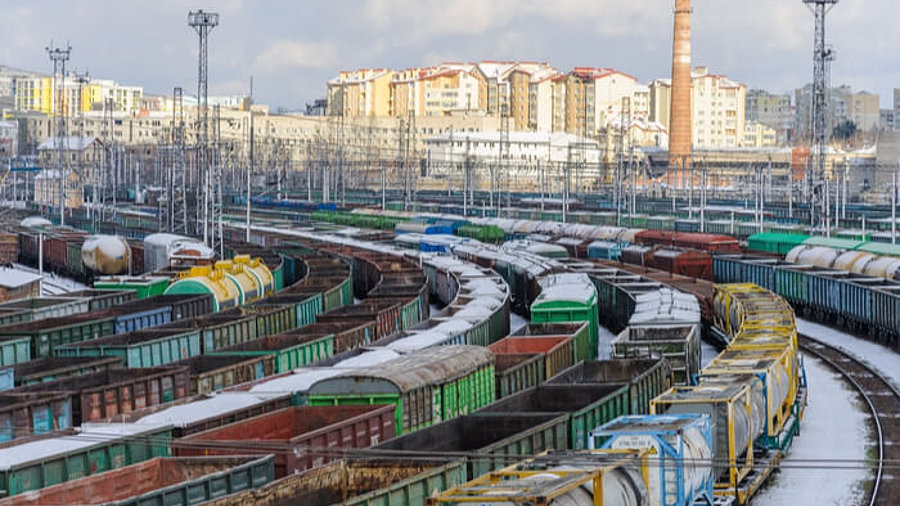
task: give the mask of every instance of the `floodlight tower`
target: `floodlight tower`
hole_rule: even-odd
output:
[[[815,229],[826,230],[827,208],[825,190],[825,170],[827,150],[827,85],[826,66],[832,55],[832,50],[826,46],[825,28],[827,14],[839,0],[803,0],[814,14],[815,19],[814,42],[814,66],[811,115],[812,147],[812,164],[807,176],[809,188],[810,224]]]
[[[198,34],[199,40],[198,75],[198,104],[197,155],[200,177],[198,183],[202,187],[203,201],[203,241],[216,250],[215,225],[210,226],[210,209],[213,205],[215,199],[220,197],[216,190],[218,186],[218,174],[210,174],[216,168],[210,161],[211,157],[209,152],[208,97],[208,39],[210,31],[219,24],[219,13],[206,12],[202,10],[192,11],[188,13],[188,24]]]
[[[45,48],[53,65],[54,90],[56,94],[54,103],[56,111],[57,127],[56,135],[57,143],[59,186],[59,199],[60,225],[65,225],[65,200],[66,192],[64,158],[64,149],[63,144],[67,134],[65,88],[65,66],[70,57],[71,51],[71,46],[67,44],[66,48],[54,47],[52,41],[50,45]]]

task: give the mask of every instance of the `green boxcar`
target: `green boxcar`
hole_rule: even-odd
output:
[[[250,306],[256,308],[269,308],[288,305],[293,306],[295,314],[293,318],[294,324],[294,328],[314,323],[316,322],[316,316],[323,312],[323,298],[322,294],[286,294],[269,297],[255,303]]]
[[[208,355],[249,356],[272,355],[274,356],[276,374],[285,373],[302,366],[309,365],[333,356],[334,352],[334,334],[329,334],[317,337],[309,336],[296,337],[292,336],[269,336],[212,352]]]
[[[85,273],[82,258],[82,254],[81,249],[82,245],[82,241],[73,241],[75,240],[67,242],[67,247],[66,266],[70,273],[75,274],[80,274]]]
[[[59,357],[76,356],[98,356],[123,357],[125,366],[131,368],[157,367],[202,354],[200,330],[170,328],[168,329],[145,329],[126,334],[106,337],[89,342],[73,344],[56,348],[55,353]]]
[[[271,335],[275,335],[285,331],[297,328],[297,313],[294,306],[288,305],[278,307],[245,307],[240,309],[251,314],[255,314],[257,330],[257,335],[261,337]]]
[[[37,297],[13,301],[0,304],[0,326],[44,319],[74,315],[94,310],[89,300],[74,296],[68,297]]]
[[[751,235],[748,239],[748,249],[755,251],[785,255],[793,248],[802,244],[809,237],[805,235],[780,233],[762,233]]]
[[[568,414],[569,445],[570,449],[586,449],[589,432],[594,428],[629,412],[629,393],[627,384],[585,384],[583,385],[543,385],[520,392],[481,409],[478,413],[525,413]]]
[[[500,354],[496,355],[495,372],[495,395],[498,399],[506,397],[523,390],[537,386],[545,381],[546,375],[545,356],[541,354]]]
[[[418,298],[413,301],[401,307],[401,329],[404,330],[408,329],[413,326],[421,322],[421,312],[420,301]]]
[[[130,465],[154,458],[171,456],[170,444],[172,437],[172,426],[141,426],[129,424],[114,424],[108,428],[100,426],[77,433],[72,431],[55,436],[61,441],[56,450],[52,444],[53,439],[43,439],[0,449],[0,460],[5,463],[0,472],[0,488],[8,497]]]
[[[599,317],[596,290],[586,301],[582,302],[571,300],[549,299],[543,299],[539,296],[531,307],[531,321],[536,324],[547,323],[586,322],[588,326],[588,334],[590,338],[589,349],[589,358],[596,358],[598,352],[599,336]],[[578,352],[583,355],[583,350]]]
[[[226,315],[218,314],[213,316],[190,319],[166,325],[164,328],[199,329],[201,337],[201,351],[205,354],[222,348],[257,339],[258,335],[256,318],[252,315],[230,314]]]
[[[170,283],[170,279],[165,277],[151,277],[124,277],[100,278],[94,282],[94,288],[103,289],[126,290],[132,290],[136,291],[138,299],[142,299],[157,295],[164,294]]]
[[[830,238],[817,236],[811,236],[803,241],[804,245],[829,247],[834,249],[849,250],[855,250],[864,244],[864,241],[849,239]]]
[[[274,291],[277,292],[281,290],[285,287],[284,278],[284,260],[277,268],[270,271],[273,277],[274,283]]]
[[[9,337],[0,339],[0,366],[10,366],[30,361],[32,359],[31,350],[31,338],[27,337]]]
[[[55,349],[61,346],[111,335],[115,333],[115,316],[101,316],[90,312],[66,317],[53,318],[3,327],[0,327],[0,337],[20,337],[27,336],[31,342],[31,358],[37,358],[52,356]]]
[[[409,354],[376,366],[347,372],[317,382],[308,389],[308,405],[394,404],[397,434],[405,434],[457,416],[468,414],[493,401],[495,397],[493,354],[485,348],[473,346],[443,346]]]

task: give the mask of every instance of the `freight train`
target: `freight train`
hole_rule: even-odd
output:
[[[718,285],[713,299],[714,321],[720,333],[729,337],[729,348],[689,380],[695,385],[674,388],[651,401],[653,412],[671,414],[704,412],[716,418],[715,434],[707,433],[710,443],[708,451],[715,455],[727,455],[735,464],[709,473],[708,485],[715,483],[716,495],[731,496],[742,504],[756,490],[768,475],[767,471],[790,445],[799,427],[799,418],[806,401],[802,370],[797,352],[796,331],[792,309],[783,299],[761,288],[750,285]],[[572,285],[559,290],[566,295],[560,297],[547,285],[560,275],[547,273],[553,268],[548,264],[541,270],[538,263],[529,265],[511,276],[512,282],[526,286],[538,282],[538,290],[531,306],[532,317],[541,305],[541,295],[585,303]],[[455,255],[495,263],[497,259],[473,249],[476,245],[464,243],[452,249]],[[565,313],[571,309],[556,304],[553,310]],[[527,260],[553,264],[553,260],[532,258]],[[728,442],[727,434],[737,434],[737,440]],[[695,301],[696,320],[699,324],[699,309]],[[508,265],[497,270],[511,272]],[[710,486],[707,497],[714,496]],[[633,313],[626,321],[633,323]],[[656,288],[661,293],[669,288]],[[596,294],[591,304],[596,305]]]
[[[412,311],[399,311],[401,302],[380,304],[366,300],[357,311],[338,312],[318,324],[355,318],[378,325],[395,325],[407,332],[366,344],[365,336],[348,350],[322,362],[336,347],[316,336],[268,338],[251,349],[239,346],[233,352],[245,359],[261,349],[278,356],[280,351],[305,344],[306,364],[285,359],[281,374],[209,399],[195,399],[172,407],[165,416],[193,429],[235,416],[240,402],[248,402],[244,414],[280,403],[306,404],[311,408],[365,402],[393,405],[392,416],[386,418],[374,407],[370,418],[359,419],[393,425],[394,433],[414,435],[450,426],[436,423],[452,416],[454,430],[475,434],[474,426],[487,430],[488,420],[517,419],[510,413],[526,411],[544,413],[530,421],[518,416],[523,431],[514,433],[523,446],[539,440],[558,442],[546,448],[584,446],[591,428],[638,409],[663,390],[661,381],[650,382],[655,391],[629,379],[615,386],[526,385],[496,405],[490,402],[502,392],[497,371],[500,356],[525,349],[510,341],[489,351],[472,345],[488,345],[507,334],[510,297],[536,321],[582,322],[581,326],[553,339],[539,338],[548,342],[542,363],[529,358],[503,370],[536,372],[516,376],[530,382],[542,371],[545,377],[576,361],[580,354],[595,355],[598,346],[592,333],[598,330],[599,285],[596,278],[586,274],[572,276],[572,263],[516,251],[506,251],[472,242],[453,248],[454,255],[472,258],[496,271],[499,276],[468,262],[432,255],[417,255],[432,272],[427,281],[452,302],[420,327],[404,324],[427,313],[427,300],[423,306],[417,282],[406,283],[405,252],[349,239],[304,233],[286,234],[284,229],[269,229],[260,239],[283,248],[329,250],[354,264],[354,285],[359,284],[358,293],[388,300],[391,293],[412,293],[401,305]],[[164,348],[128,351],[130,343],[118,338],[99,346],[72,346],[124,354],[136,367],[146,357],[166,357]],[[484,440],[479,449],[498,455],[491,467],[503,467],[510,449]],[[199,325],[209,342],[228,339],[229,331],[217,332],[213,319]],[[17,462],[16,471],[27,472],[43,462]],[[436,348],[449,355],[436,366],[433,359]],[[463,478],[490,467],[468,466]],[[216,402],[225,405],[216,417],[210,406]],[[377,275],[362,265],[378,264]],[[248,432],[247,437],[261,444],[272,438],[257,439]],[[499,277],[512,280],[516,288],[508,287]],[[385,283],[390,271],[402,274]],[[278,414],[286,426],[291,414]],[[357,384],[370,385],[365,391],[355,390]],[[337,433],[345,424],[328,425]],[[433,375],[446,365],[447,375]],[[563,405],[569,413],[558,420]],[[295,365],[313,365],[317,366],[294,370]],[[209,448],[228,446],[216,441]],[[391,434],[388,429],[370,434]],[[189,340],[174,345],[191,346]],[[376,253],[361,253],[363,247]],[[243,448],[249,444],[229,443]],[[284,487],[285,481],[271,486]]]

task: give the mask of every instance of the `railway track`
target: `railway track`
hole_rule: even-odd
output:
[[[876,436],[876,449],[875,476],[871,486],[866,487],[867,500],[864,504],[871,506],[886,506],[900,504],[900,479],[891,474],[900,458],[900,390],[879,372],[856,357],[838,348],[801,333],[799,337],[800,348],[805,352],[823,361],[844,377],[861,395],[870,412]]]

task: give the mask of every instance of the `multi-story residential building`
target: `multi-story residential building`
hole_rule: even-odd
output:
[[[110,106],[114,111],[129,112],[139,109],[144,89],[137,86],[123,86],[111,80],[92,80],[84,84],[79,84],[72,75],[67,75],[62,84],[63,95],[62,100],[66,115],[74,116],[81,112],[104,109]],[[57,115],[57,95],[52,77],[40,76],[21,76],[12,78],[11,89],[16,110],[34,111],[49,115]],[[57,82],[56,87],[61,87]]]
[[[651,103],[650,87],[646,85],[635,84],[633,94],[631,109],[632,117],[645,120],[649,120]]]
[[[850,95],[850,104],[848,114],[848,118],[856,125],[859,130],[870,132],[879,130],[880,126],[880,99],[879,95],[864,91]]]
[[[746,116],[746,86],[735,82],[724,76],[710,73],[707,67],[696,67],[692,73],[692,111],[693,145],[698,148],[737,148],[743,143]],[[666,79],[656,79],[650,85],[650,120],[660,123],[668,132],[671,104],[671,82]]]
[[[355,117],[390,116],[391,100],[391,88],[394,72],[389,69],[360,69],[355,71],[342,71],[339,76],[328,83],[329,114],[338,116]]]
[[[671,80],[667,79],[656,79],[649,84],[649,119],[662,125],[667,129],[669,125],[669,119],[671,111]]]
[[[764,90],[756,89],[747,90],[746,103],[746,121],[759,123],[772,128],[776,131],[778,143],[784,145],[790,143],[794,118],[792,108],[792,99],[790,94],[774,94]]]
[[[755,121],[748,120],[745,124],[743,139],[741,143],[741,147],[748,148],[765,148],[776,147],[779,143],[778,132],[773,128],[768,125]]]
[[[15,156],[18,154],[18,123],[15,121],[0,121],[0,160]]]
[[[836,86],[827,90],[827,134],[829,138],[834,128],[845,121],[852,121],[859,130],[869,132],[879,129],[880,98],[877,94],[873,94],[865,91],[854,93],[851,87],[847,85]],[[800,136],[806,138],[811,137],[811,120],[812,84],[807,84],[802,88],[795,90],[795,132]]]
[[[900,132],[900,121],[896,121],[900,116],[900,88],[895,88],[893,91],[893,107],[894,129],[895,132]]]
[[[692,89],[693,133],[694,145],[703,148],[717,147],[734,148],[741,145],[744,135],[746,96],[746,86],[735,82],[722,75],[711,74],[707,67],[697,67],[692,73]]]
[[[424,103],[422,110],[424,116],[446,116],[457,112],[478,110],[479,92],[482,84],[477,74],[466,69],[460,68],[449,68],[425,75],[421,77],[419,86],[423,87]]]
[[[879,130],[882,131],[893,131],[895,126],[895,118],[893,109],[880,109]]]

